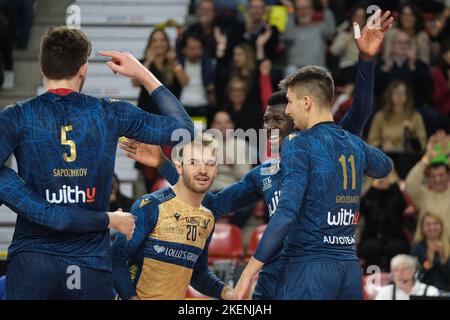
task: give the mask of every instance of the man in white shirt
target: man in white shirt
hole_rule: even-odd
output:
[[[384,287],[380,290],[376,297],[376,300],[410,300],[411,296],[423,297],[426,296],[428,297],[439,296],[439,290],[435,287],[424,284],[415,278],[417,266],[417,261],[414,257],[404,254],[400,254],[391,259],[391,270],[394,283]]]
[[[180,100],[185,107],[190,116],[200,116],[205,117],[209,115],[210,95],[214,92],[213,79],[213,70],[212,61],[208,58],[204,56],[202,39],[197,34],[186,34],[182,43],[183,49],[182,64],[189,80],[187,85],[183,87],[180,96]]]

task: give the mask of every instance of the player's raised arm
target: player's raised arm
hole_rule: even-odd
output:
[[[385,12],[382,17],[379,10],[367,20],[369,25],[365,24],[361,33],[359,25],[355,22],[354,25],[355,41],[360,54],[359,60],[357,64],[357,74],[352,104],[349,110],[339,123],[344,129],[359,136],[361,135],[368,120],[372,114],[373,110],[374,74],[375,63],[373,58],[377,53],[383,42],[384,36],[391,26],[394,19],[390,15],[390,11]],[[379,21],[379,27],[372,24]]]
[[[112,264],[114,287],[121,299],[137,299],[137,293],[131,278],[129,267],[129,263],[133,258],[142,244],[156,225],[158,217],[158,208],[155,203],[143,197],[134,203],[131,211],[136,218],[136,227],[133,236],[129,242],[123,235],[118,235],[113,242],[111,249]]]
[[[365,169],[364,174],[368,176],[373,178],[380,179],[385,177],[389,175],[393,168],[392,161],[385,153],[375,147],[371,146],[364,142],[362,142],[366,159],[365,164]]]
[[[171,135],[174,130],[179,129],[184,129],[193,139],[194,133],[194,126],[192,121],[179,100],[166,88],[161,84],[159,80],[130,53],[123,53],[112,51],[103,51],[99,55],[111,57],[111,61],[106,62],[113,72],[135,79],[141,83],[149,93],[152,99],[158,107],[162,116],[147,113],[138,108],[131,108],[130,104],[122,102],[113,103],[115,108],[115,112],[119,120],[119,134],[134,138],[140,141],[152,144],[174,145],[177,141],[171,141]]]
[[[253,277],[262,267],[266,263],[282,248],[283,241],[288,234],[300,210],[308,182],[309,152],[311,152],[301,138],[295,138],[294,134],[287,137],[283,143],[281,152],[282,158],[281,162],[282,170],[285,172],[280,193],[282,194],[279,204],[262,237],[254,255],[243,272],[239,281],[235,289],[235,299],[242,299],[247,296],[251,281]]]
[[[5,166],[0,171],[0,198],[3,203],[16,213],[29,221],[56,231],[63,232],[89,232],[102,231],[108,228],[112,228],[116,229],[127,237],[131,238],[134,227],[134,218],[130,213],[120,212],[100,212],[83,209],[79,207],[67,206],[50,204],[32,190],[13,170]]]

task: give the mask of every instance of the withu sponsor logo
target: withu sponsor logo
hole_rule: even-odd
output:
[[[50,195],[50,190],[46,189],[46,198],[47,202],[56,204],[63,203],[91,203],[95,201],[96,188],[87,188],[86,191],[80,190],[78,186],[74,188],[69,186],[63,185],[62,189],[56,192],[52,192]]]
[[[345,226],[354,225],[358,224],[359,216],[359,210],[355,213],[352,212],[352,209],[348,210],[344,209],[340,208],[342,209],[336,214],[332,214],[331,212],[328,212],[328,217],[327,219],[328,225],[335,226]]]

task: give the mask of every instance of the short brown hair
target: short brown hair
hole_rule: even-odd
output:
[[[313,96],[318,99],[321,105],[327,105],[331,106],[334,96],[334,82],[330,73],[324,68],[317,66],[307,66],[299,69],[280,82],[280,89],[286,92],[288,88],[294,89],[298,97],[300,89],[304,91],[309,95]]]
[[[82,31],[64,26],[51,28],[44,34],[41,40],[40,55],[40,66],[43,73],[47,78],[56,80],[69,79],[75,76],[78,72],[81,66],[86,63],[91,53],[91,42]]]

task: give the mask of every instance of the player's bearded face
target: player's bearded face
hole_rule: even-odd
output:
[[[217,173],[216,152],[204,147],[203,150],[197,150],[200,148],[188,148],[191,149],[189,153],[185,153],[183,157],[182,176],[183,184],[192,191],[198,193],[204,193],[208,191]]]

